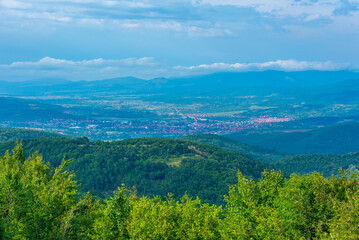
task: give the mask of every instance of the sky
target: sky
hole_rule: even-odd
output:
[[[47,79],[60,78],[71,80],[93,80],[117,77],[132,76],[147,79],[158,77],[166,77],[201,74],[225,71],[253,71],[274,70],[293,71],[316,70],[359,70],[359,0],[146,0],[130,1],[108,0],[101,1],[89,0],[34,0],[30,1],[16,0],[0,0],[0,80],[19,81],[43,78]]]

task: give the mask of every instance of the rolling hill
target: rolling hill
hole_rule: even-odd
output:
[[[0,97],[0,121],[31,121],[38,120],[45,121],[51,119],[56,118],[69,119],[67,118],[75,119],[79,117],[64,113],[64,109],[61,106],[53,105],[36,101],[24,99],[8,97]]]
[[[199,135],[189,135],[181,138],[181,139],[200,143],[210,145],[216,146],[233,152],[238,152],[243,153],[255,159],[270,163],[280,159],[288,154],[269,149],[267,149],[257,146],[252,146],[232,139],[222,136],[211,134],[201,134]]]
[[[15,128],[5,127],[0,127],[0,142],[13,141],[25,139],[36,138],[44,137],[51,138],[60,138],[69,137],[64,135],[60,134],[43,131],[32,130],[26,129]]]
[[[148,138],[128,140],[117,142],[105,142],[99,141],[91,142],[86,138],[69,139],[61,138],[42,138],[38,139],[22,139],[23,148],[28,155],[38,151],[42,154],[46,162],[50,162],[54,166],[58,166],[63,158],[74,158],[73,162],[68,169],[76,172],[77,181],[81,184],[80,191],[84,193],[90,191],[99,195],[105,195],[114,190],[123,183],[130,187],[135,186],[140,195],[166,195],[171,191],[177,199],[186,192],[191,196],[198,196],[206,202],[222,204],[224,194],[228,193],[228,185],[236,183],[238,169],[250,179],[259,179],[264,169],[273,169],[271,165],[255,160],[240,153],[235,153],[212,146],[181,140]],[[0,143],[0,152],[14,148],[15,142]]]

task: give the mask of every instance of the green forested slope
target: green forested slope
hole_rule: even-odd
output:
[[[64,113],[64,109],[60,106],[49,104],[39,101],[24,99],[9,97],[0,97],[0,121],[12,121],[16,122],[21,121],[46,121],[50,119],[56,118],[65,119],[78,119],[78,117],[76,116]]]
[[[258,179],[262,170],[272,167],[268,164],[252,159],[243,154],[230,152],[217,147],[179,140],[148,138],[129,140],[118,142],[91,142],[86,138],[71,139],[41,138],[39,139],[27,139],[22,141],[23,147],[26,153],[30,154],[38,150],[51,165],[58,166],[64,157],[75,159],[68,169],[75,171],[77,176],[76,180],[81,184],[80,191],[84,192],[89,191],[104,194],[115,189],[123,183],[130,187],[135,185],[139,194],[150,195],[165,195],[171,191],[177,199],[186,192],[191,196],[198,196],[206,202],[215,203],[222,203],[222,196],[226,193],[228,185],[235,183],[237,170],[242,171],[245,176],[254,179]],[[0,144],[0,152],[14,148],[14,141]]]
[[[59,138],[66,137],[63,135],[49,132],[32,130],[26,129],[15,128],[5,127],[0,127],[0,142],[12,141],[17,140],[32,138],[48,137],[49,138],[53,137],[54,138]]]
[[[251,145],[257,145],[266,148],[274,149],[285,152],[296,154],[324,153],[327,154],[338,154],[352,152],[359,152],[359,126],[358,122],[353,124],[339,125],[321,128],[305,132],[257,132],[253,131],[236,133],[225,136]]]
[[[257,146],[253,146],[222,136],[211,134],[202,134],[198,135],[189,135],[182,138],[181,139],[200,143],[204,144],[213,145],[230,151],[243,153],[255,159],[270,163],[275,161],[287,155],[287,154],[273,150],[264,148]]]

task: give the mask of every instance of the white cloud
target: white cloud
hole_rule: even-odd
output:
[[[118,62],[128,66],[152,66],[156,64],[153,58],[151,57],[144,57],[142,58],[128,58],[120,60]]]
[[[65,0],[60,0],[50,1],[42,0],[34,1],[31,5],[19,0],[0,0],[0,6],[4,6],[0,11],[0,22],[3,20],[1,25],[13,25],[13,27],[6,26],[11,29],[26,30],[30,27],[39,26],[43,26],[39,30],[43,32],[55,23],[78,25],[82,27],[102,27],[108,29],[116,30],[120,28],[125,29],[132,29],[138,31],[144,29],[164,31],[170,31],[196,37],[200,36],[207,37],[223,36],[233,34],[230,30],[212,21],[208,21],[204,19],[192,19],[191,13],[183,10],[182,7],[186,6],[185,10],[192,11],[198,11],[190,3],[190,1],[178,1],[174,0],[166,1],[149,0],[135,1],[124,1],[108,0],[104,1],[80,0],[71,1]]]
[[[30,8],[32,6],[31,4],[18,1],[14,0],[0,0],[0,6],[4,8],[15,9],[23,9]]]
[[[196,71],[258,71],[269,70],[292,71],[302,71],[311,70],[330,71],[348,69],[352,67],[348,64],[336,64],[329,61],[325,62],[307,61],[285,60],[279,60],[275,61],[272,61],[260,63],[236,63],[232,64],[222,63],[204,64],[195,66],[178,66],[174,68],[179,70]]]
[[[74,80],[96,80],[105,78],[109,78],[121,76],[128,76],[130,75],[140,77],[147,77],[151,74],[155,74],[157,72],[151,68],[158,66],[152,57],[115,59],[105,59],[101,58],[88,60],[75,61],[48,57],[44,57],[38,61],[21,61],[8,64],[0,65],[0,80],[26,80],[35,78],[52,77],[59,77]]]
[[[230,20],[226,19],[227,14],[219,15],[214,15],[216,7],[229,6],[236,8],[248,8],[253,9],[265,17],[271,16],[284,18],[291,17],[298,18],[300,21],[276,22],[266,24],[278,26],[270,29],[278,29],[285,25],[286,29],[290,29],[287,25],[308,27],[305,23],[320,19],[329,19],[334,20],[339,17],[334,13],[344,7],[353,6],[359,7],[359,0],[346,0],[345,5],[343,0],[277,0],[273,1],[265,0],[170,0],[166,1],[160,0],[141,0],[137,1],[123,0],[106,0],[102,1],[88,0],[52,0],[39,0],[29,3],[23,0],[0,0],[0,27],[8,29],[17,29],[22,32],[30,28],[36,29],[40,32],[47,32],[49,27],[56,29],[57,24],[69,25],[84,27],[100,27],[112,30],[123,29],[127,30],[140,31],[145,29],[179,33],[189,36],[194,37],[239,36],[243,30],[238,28],[238,26],[248,25],[247,30],[256,29],[256,24],[261,25],[260,20],[249,21],[240,15],[231,16]],[[358,11],[353,7],[349,11]]]
[[[190,36],[196,36],[194,37],[201,36],[209,37],[222,36],[231,35],[232,33],[230,30],[223,28],[215,26],[215,27],[202,23],[201,26],[197,23],[190,23],[184,24],[179,22],[173,21],[155,21],[151,22],[144,22],[145,27],[147,28],[158,29],[171,30],[177,32],[183,32],[189,35]]]
[[[87,60],[75,61],[62,59],[58,59],[49,57],[45,57],[35,62],[30,61],[24,62],[15,62],[8,65],[0,65],[0,67],[7,68],[11,68],[34,67],[71,67],[75,66],[76,67],[101,67],[109,65],[119,65],[134,66],[138,65],[147,66],[151,66],[155,64],[153,57],[133,58],[128,58],[116,60],[106,60],[102,58]]]
[[[348,64],[338,64],[330,62],[297,61],[295,60],[281,60],[258,63],[235,63],[231,64],[225,63],[220,63],[206,64],[191,66],[178,66],[174,67],[155,61],[152,57],[113,59],[105,59],[101,58],[77,61],[45,57],[37,61],[20,61],[9,64],[0,65],[0,80],[16,81],[50,77],[63,78],[71,80],[95,80],[118,77],[131,76],[148,79],[158,77],[168,77],[198,74],[205,74],[223,71],[236,71],[240,72],[273,70],[286,71],[295,71],[318,70],[324,71],[345,70],[358,70],[359,66],[352,66]]]
[[[277,0],[273,1],[265,0],[201,0],[199,1],[195,1],[194,4],[205,4],[215,6],[223,6],[227,5],[232,6],[243,8],[252,8],[261,13],[284,17],[304,17],[305,20],[312,20],[320,18],[331,18],[336,10],[341,8],[343,4],[341,0],[321,0],[317,1],[307,0]],[[356,0],[351,0],[350,3],[352,4],[356,4],[359,2]]]
[[[188,36],[195,37],[207,37],[226,36],[233,35],[232,31],[229,30],[218,25],[216,26],[212,26],[213,24],[202,21],[203,22],[190,22],[184,23],[176,21],[170,20],[146,20],[140,19],[142,20],[120,20],[114,21],[114,24],[122,28],[131,29],[148,29],[158,31],[164,31],[162,30],[171,31],[177,33],[182,33]]]

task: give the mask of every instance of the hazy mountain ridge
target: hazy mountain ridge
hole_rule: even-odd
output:
[[[359,135],[359,123],[354,123],[350,124],[343,124],[299,132],[300,131],[292,131],[288,130],[288,132],[280,131],[282,132],[269,131],[265,132],[255,131],[245,131],[227,135],[227,137],[252,145],[257,145],[266,148],[275,149],[277,150],[295,154],[324,153],[330,153],[334,154],[337,153],[359,152],[359,140],[357,136]]]
[[[147,80],[131,77],[124,77],[92,81],[78,81],[74,82],[63,80],[57,80],[52,83],[50,78],[47,83],[45,79],[21,82],[0,82],[0,93],[3,94],[15,95],[20,94],[26,95],[30,93],[40,95],[50,92],[80,92],[94,90],[98,91],[129,92],[156,92],[160,93],[173,90],[182,91],[192,91],[196,89],[199,91],[204,91],[228,88],[242,88],[251,89],[257,87],[265,87],[273,90],[293,88],[304,88],[328,85],[329,84],[337,84],[341,82],[355,79],[359,79],[359,73],[348,71],[308,71],[292,72],[270,71],[265,71],[261,72],[223,72],[205,75],[167,78],[158,78]]]

